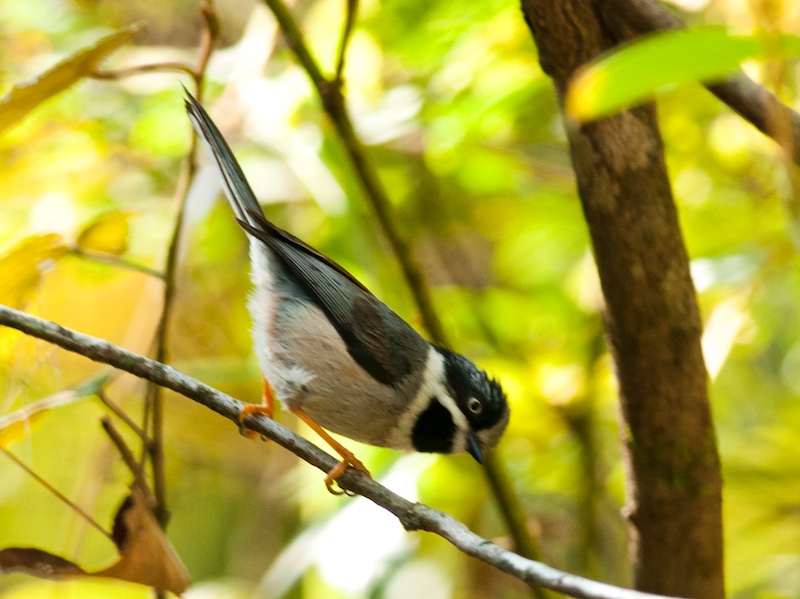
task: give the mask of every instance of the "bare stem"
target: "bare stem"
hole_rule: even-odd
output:
[[[89,524],[100,532],[107,538],[113,542],[115,542],[111,534],[109,533],[87,513],[76,504],[69,499],[32,469],[4,447],[0,446],[0,451],[26,472],[30,476],[82,518]]]
[[[335,80],[342,83],[342,78],[347,48],[350,40],[358,9],[358,0],[346,0],[346,14],[345,21],[338,51],[338,55],[336,63]]]
[[[123,269],[141,273],[162,280],[164,279],[164,273],[139,264],[125,260],[117,256],[90,252],[77,248],[73,248],[71,252],[82,259],[105,264]]]
[[[118,451],[122,459],[134,477],[134,485],[141,490],[145,497],[152,498],[152,492],[147,482],[145,474],[141,463],[137,461],[133,453],[124,440],[122,436],[116,428],[109,417],[104,417],[101,421],[101,425]]]
[[[97,79],[112,80],[117,80],[137,75],[156,72],[168,72],[173,71],[186,73],[194,78],[196,73],[190,66],[183,63],[175,62],[168,62],[164,63],[155,63],[139,65],[118,69],[111,71],[96,70],[91,76]]]
[[[190,185],[196,169],[195,157],[197,145],[196,137],[192,135],[189,153],[175,194],[178,206],[164,270],[164,281],[163,306],[156,332],[156,359],[161,362],[167,361],[168,329],[174,299],[179,250],[182,238],[186,199]],[[163,444],[163,400],[161,387],[153,385],[148,389],[146,407],[150,429],[151,442],[146,447],[153,469],[153,491],[156,501],[156,517],[163,528],[168,520]],[[201,5],[201,11],[205,24],[201,37],[197,68],[192,71],[195,97],[202,98],[202,81],[212,52],[219,29],[216,14],[210,0],[204,0]]]
[[[409,243],[394,220],[389,197],[380,181],[377,171],[367,157],[359,140],[346,110],[339,80],[328,80],[322,73],[317,63],[311,54],[304,37],[296,21],[281,0],[264,0],[275,16],[288,44],[313,83],[324,108],[337,132],[368,201],[372,207],[380,225],[397,257],[404,275],[420,312],[425,327],[434,343],[447,346],[445,332],[433,307],[430,290],[423,277],[419,267],[412,256]]]
[[[135,433],[142,441],[144,445],[150,444],[150,440],[145,431],[140,427],[115,403],[111,401],[103,390],[98,390],[97,396],[103,404],[107,407]]]

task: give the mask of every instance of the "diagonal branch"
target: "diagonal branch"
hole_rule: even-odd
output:
[[[156,360],[167,361],[168,351],[168,331],[171,318],[177,283],[177,273],[179,266],[179,251],[184,235],[184,224],[188,191],[196,170],[195,157],[197,145],[196,137],[192,135],[187,159],[184,165],[175,195],[177,208],[164,268],[164,285],[162,299],[162,309],[155,334],[155,348]],[[162,528],[166,527],[169,515],[167,504],[165,465],[163,446],[163,431],[164,425],[163,404],[160,386],[149,386],[147,390],[144,429],[149,432],[151,442],[144,446],[151,462],[153,475],[153,492],[157,503],[156,516]],[[215,45],[219,28],[216,13],[210,0],[203,0],[200,4],[200,10],[205,23],[202,33],[197,66],[193,74],[196,97],[201,100],[205,72]]]
[[[594,599],[656,599],[660,596],[617,587],[560,571],[502,548],[470,531],[463,523],[444,513],[419,503],[413,503],[397,495],[361,473],[349,469],[337,481],[341,487],[365,497],[395,515],[407,531],[424,530],[441,536],[463,552],[497,568],[531,585],[542,586],[577,598]],[[161,386],[171,389],[229,419],[238,427],[243,403],[164,364],[141,356],[101,339],[85,335],[5,306],[0,305],[0,324],[19,330],[26,334],[49,342],[98,362],[105,363]],[[339,462],[309,442],[273,420],[258,415],[247,418],[247,427],[269,438],[310,464],[326,472]]]

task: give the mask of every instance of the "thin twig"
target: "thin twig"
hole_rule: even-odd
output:
[[[309,50],[298,24],[281,0],[264,0],[275,16],[289,46],[312,81],[320,97],[323,106],[338,134],[364,192],[396,256],[419,309],[425,328],[434,342],[441,345],[447,345],[444,329],[434,309],[430,290],[412,256],[409,243],[400,230],[392,216],[391,203],[374,167],[367,157],[355,133],[354,128],[345,107],[339,80],[330,81],[324,76]]]
[[[162,280],[164,279],[164,273],[137,263],[131,262],[113,255],[111,255],[88,252],[79,248],[72,248],[71,253],[83,259],[90,261],[97,262],[140,273]]]
[[[140,489],[144,495],[148,500],[148,504],[153,497],[153,494],[147,482],[142,464],[138,461],[109,417],[105,417],[101,419],[101,425],[118,451],[122,459],[130,471],[134,478],[134,486]]]
[[[43,478],[37,473],[4,447],[0,446],[0,450],[29,475],[77,514],[93,527],[102,533],[105,537],[114,542],[112,535],[108,532],[87,513],[76,504],[69,499],[57,489]]]
[[[168,250],[164,271],[164,280],[163,305],[155,336],[156,350],[156,360],[163,362],[167,361],[167,333],[173,304],[179,252],[183,230],[186,200],[191,181],[196,171],[196,163],[195,158],[197,146],[196,136],[192,135],[187,159],[184,166],[176,193],[178,207]],[[161,387],[151,385],[148,389],[146,400],[146,415],[145,422],[149,424],[151,440],[147,447],[153,473],[153,491],[156,501],[156,517],[162,527],[166,525],[168,514],[166,503],[166,484],[163,445],[163,401]],[[191,72],[195,88],[194,93],[198,99],[202,97],[202,83],[219,28],[215,12],[210,0],[204,0],[201,4],[201,13],[205,22],[205,26],[202,31],[198,56],[198,67]]]
[[[506,471],[499,459],[495,449],[486,455],[483,470],[495,497],[501,513],[506,522],[514,543],[514,548],[519,554],[532,560],[541,561],[541,552],[535,540],[529,531],[527,518],[517,494],[513,488]],[[549,599],[550,595],[547,590],[540,586],[531,586],[531,594],[537,599]]]
[[[200,4],[200,9],[205,25],[201,33],[200,48],[197,65],[195,71],[195,75],[196,93],[202,94],[202,84],[219,32],[219,23],[217,15],[211,0],[202,0]]]
[[[614,586],[560,571],[502,548],[470,531],[463,523],[448,515],[422,504],[409,502],[362,473],[349,469],[337,481],[342,488],[365,497],[395,515],[407,531],[422,530],[439,535],[460,550],[531,585],[542,586],[577,598],[594,599],[656,599],[660,596]],[[49,342],[98,362],[105,363],[177,392],[230,420],[238,432],[240,415],[245,404],[166,365],[131,352],[99,338],[88,336],[0,304],[0,324]],[[323,472],[329,472],[339,461],[277,422],[262,415],[250,415],[245,422],[248,428],[272,440]]]
[[[26,405],[10,413],[4,414],[0,419],[0,433],[15,425],[20,425],[24,422],[30,421],[38,415],[58,407],[61,407],[76,402],[89,395],[101,393],[104,386],[114,377],[115,373],[111,372],[102,372],[94,375],[70,389],[66,389]]]
[[[103,70],[97,70],[92,73],[92,77],[96,79],[111,80],[117,80],[137,75],[156,72],[181,72],[189,75],[195,78],[195,71],[188,65],[178,62],[166,62],[164,63],[155,63],[132,66],[109,71]]]
[[[358,10],[358,0],[346,0],[346,12],[345,21],[340,41],[336,63],[335,74],[335,81],[342,83],[343,72],[347,48],[349,43],[355,22]]]
[[[497,463],[499,459],[496,451],[490,451],[486,456],[487,463],[485,465],[484,471],[491,487],[500,490],[495,493],[500,510],[509,527],[517,552],[532,559],[542,560],[541,552],[537,544],[528,532],[528,523],[526,515],[516,493],[511,486],[511,482],[502,465]],[[526,531],[522,535],[520,531]]]
[[[150,440],[145,431],[128,416],[117,404],[110,400],[104,390],[100,389],[96,394],[102,403],[107,407],[129,428],[141,439],[143,444],[146,445],[150,443]]]

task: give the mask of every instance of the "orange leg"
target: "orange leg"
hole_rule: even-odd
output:
[[[247,429],[244,424],[244,420],[250,415],[255,414],[262,414],[271,419],[273,418],[275,403],[274,393],[268,380],[262,376],[263,385],[262,400],[262,404],[249,404],[244,406],[241,411],[239,416],[240,430],[242,434],[252,439],[259,435],[255,432]]]
[[[350,466],[371,478],[371,474],[361,461],[356,458],[353,453],[348,450],[337,441],[317,423],[301,408],[290,408],[290,411],[306,423],[311,428],[339,454],[343,458],[341,462],[329,472],[325,480],[326,487],[332,494],[339,495],[345,491],[335,491],[332,485],[345,471],[348,466]]]

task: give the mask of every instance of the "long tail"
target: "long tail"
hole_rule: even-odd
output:
[[[204,144],[209,155],[216,164],[222,180],[225,193],[238,220],[253,229],[260,229],[267,223],[256,197],[245,177],[241,168],[224,138],[205,110],[195,98],[186,90],[185,106],[193,127]]]
[[[187,90],[185,105],[192,124],[217,166],[223,182],[223,187],[239,223],[252,239],[260,240],[281,258],[286,267],[290,269],[295,277],[312,297],[319,297],[320,288],[333,285],[330,280],[321,280],[327,270],[321,270],[317,262],[322,263],[350,281],[366,293],[372,295],[370,291],[343,267],[290,233],[270,222],[261,209],[256,198],[231,150],[219,131],[203,108]]]

